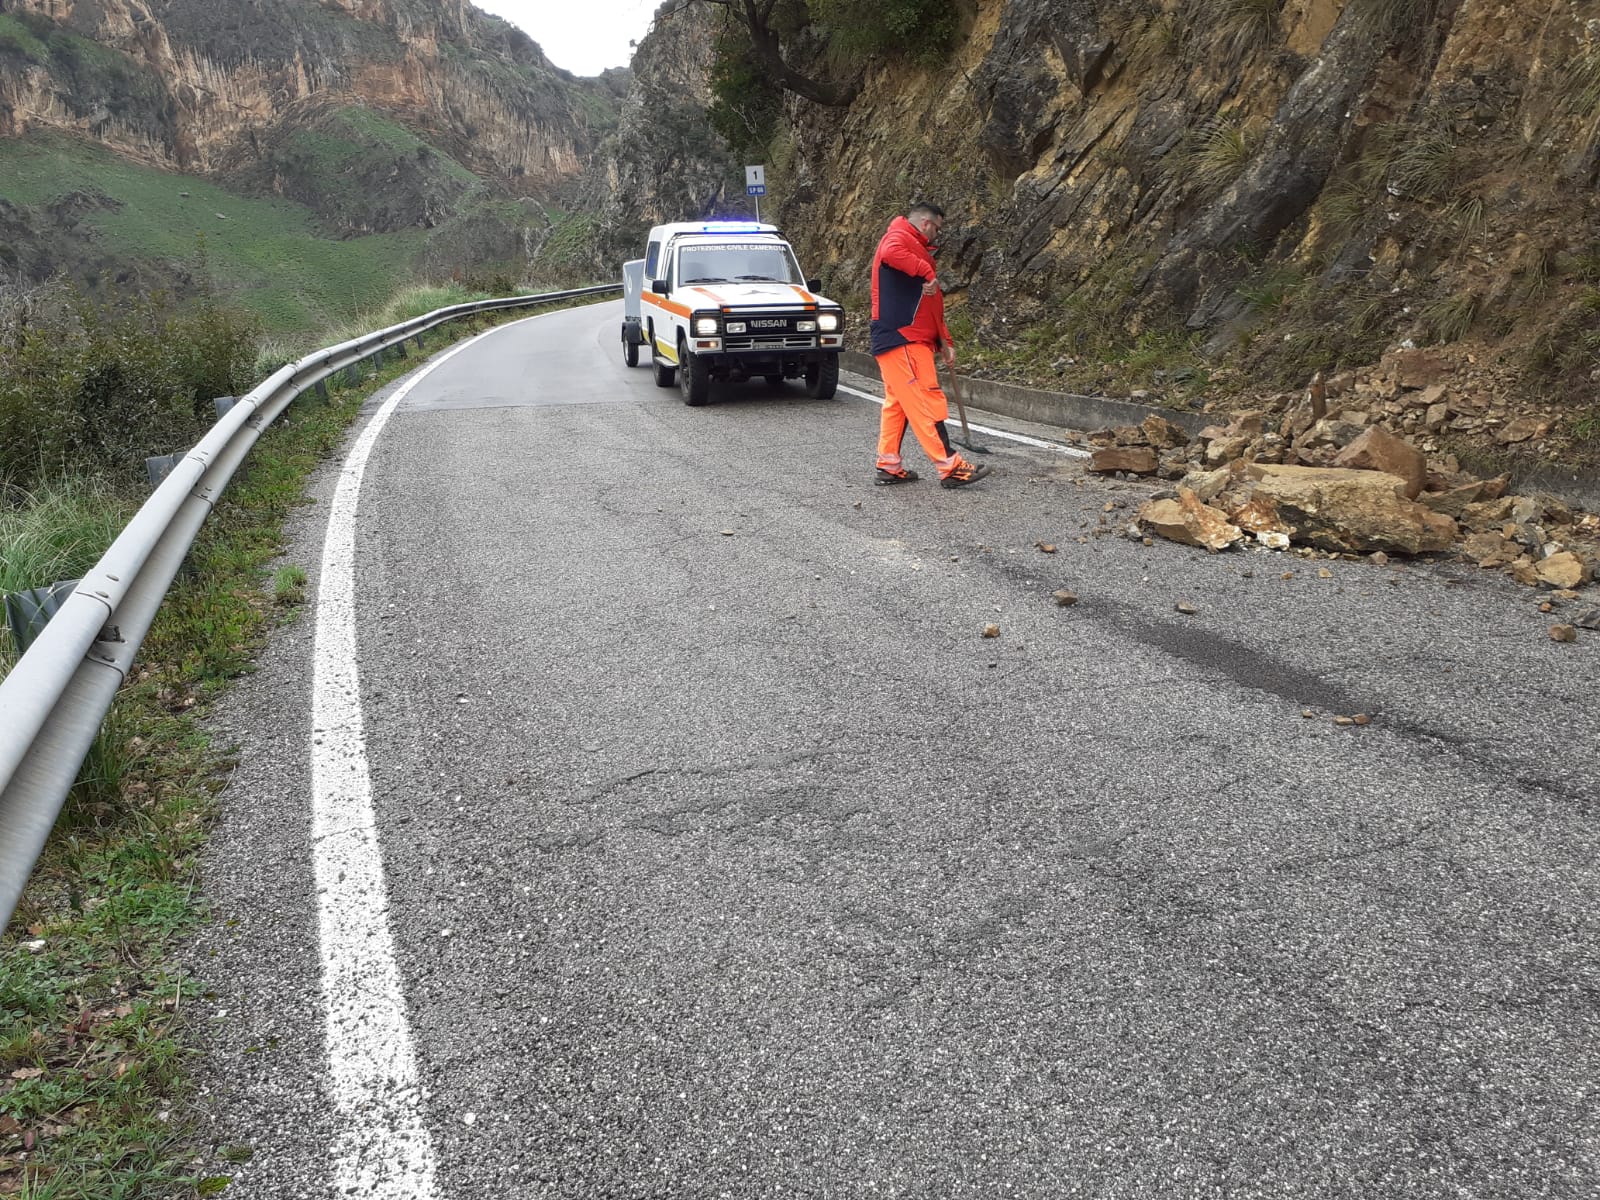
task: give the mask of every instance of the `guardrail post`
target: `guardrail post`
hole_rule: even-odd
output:
[[[215,397],[213,403],[215,409],[216,415],[219,419],[225,415],[238,401],[236,397],[229,396]]]
[[[321,401],[325,403],[329,400],[329,393],[325,379],[317,381],[310,391]]]
[[[353,386],[361,382],[363,375],[360,362],[359,360],[350,364],[345,371],[345,382],[347,386]]]
[[[179,452],[162,456],[147,457],[145,461],[149,482],[152,487],[159,485],[177,464],[186,456],[186,452]]]
[[[50,587],[29,589],[4,595],[5,616],[18,656],[25,652],[68,596],[77,588],[80,579],[54,582]]]

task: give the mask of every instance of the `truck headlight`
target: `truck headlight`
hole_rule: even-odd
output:
[[[838,330],[840,323],[839,314],[830,312],[820,313],[818,319],[818,328],[824,332],[834,332]]]
[[[726,332],[729,334],[744,334],[747,330],[747,326],[745,322],[730,322],[726,325]]]
[[[715,317],[699,317],[694,320],[694,328],[696,336],[703,337],[715,337],[718,332],[718,323]]]
[[[801,333],[812,333],[817,332],[817,321],[802,321],[797,322],[795,326],[796,332]]]

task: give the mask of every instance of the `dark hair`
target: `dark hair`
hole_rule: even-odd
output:
[[[941,207],[929,201],[920,200],[912,204],[907,214],[908,217],[923,213],[943,220],[946,214]]]

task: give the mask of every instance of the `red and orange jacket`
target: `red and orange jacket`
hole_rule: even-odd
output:
[[[871,297],[871,352],[875,356],[913,342],[937,348],[953,343],[945,321],[943,294],[922,295],[923,284],[936,277],[936,268],[927,239],[902,215],[892,221],[878,246],[872,268]]]

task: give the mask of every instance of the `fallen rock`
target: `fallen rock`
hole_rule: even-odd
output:
[[[1252,495],[1244,503],[1230,507],[1226,510],[1229,519],[1243,531],[1259,536],[1270,533],[1282,534],[1286,539],[1293,531],[1291,527],[1287,527],[1279,515],[1275,502],[1269,497],[1264,495]]]
[[[1460,534],[1455,521],[1405,497],[1406,480],[1380,471],[1251,464],[1247,472],[1257,480],[1255,494],[1273,500],[1280,520],[1294,529],[1294,540],[1327,550],[1363,553],[1380,550],[1414,554],[1449,549]]]
[[[1513,579],[1526,586],[1536,586],[1540,581],[1536,561],[1529,556],[1523,556],[1510,564],[1508,569]]]
[[[1056,605],[1060,607],[1069,607],[1077,604],[1079,598],[1076,593],[1069,590],[1059,590],[1053,593],[1053,599]]]
[[[1480,567],[1487,569],[1497,569],[1508,565],[1520,557],[1520,548],[1498,533],[1485,531],[1470,534],[1463,545],[1463,553]]]
[[[989,624],[984,626],[982,633],[982,637],[988,639],[999,638],[1001,631],[999,624]]]
[[[1543,508],[1542,523],[1548,525],[1570,526],[1574,524],[1574,514],[1570,506],[1565,502],[1554,496],[1542,496],[1538,499]]]
[[[1328,418],[1317,422],[1295,439],[1296,448],[1303,452],[1326,448],[1341,450],[1355,441],[1366,431],[1366,425],[1335,418]]]
[[[1421,349],[1395,351],[1385,357],[1382,365],[1400,387],[1409,390],[1421,390],[1432,386],[1454,371],[1454,366],[1443,356],[1433,351]]]
[[[1259,436],[1266,430],[1266,414],[1258,410],[1249,410],[1237,414],[1233,420],[1227,428],[1228,433],[1253,438]]]
[[[1205,451],[1205,461],[1208,466],[1217,467],[1240,457],[1249,448],[1252,438],[1241,434],[1218,438],[1210,442]]]
[[[1493,530],[1510,521],[1515,497],[1502,497],[1470,504],[1465,509],[1462,520],[1467,527],[1475,531]]]
[[[1196,606],[1189,602],[1185,601],[1179,601],[1175,606],[1175,611],[1185,615],[1197,615],[1199,610]]]
[[[1600,631],[1600,608],[1592,608],[1576,616],[1573,620],[1574,625],[1582,629]]]
[[[1168,540],[1203,548],[1213,553],[1226,549],[1245,536],[1241,529],[1229,522],[1226,514],[1201,502],[1193,490],[1179,485],[1177,499],[1149,501],[1138,512],[1139,525]]]
[[[1140,426],[1146,439],[1151,446],[1159,448],[1174,448],[1186,445],[1189,440],[1188,435],[1180,428],[1157,414],[1148,415]]]
[[[1542,522],[1545,516],[1545,504],[1542,498],[1534,497],[1519,497],[1510,497],[1510,522],[1519,525],[1530,525]]]
[[[1209,504],[1227,487],[1234,481],[1233,472],[1227,468],[1205,471],[1192,471],[1181,480],[1181,486],[1189,488],[1202,503]]]
[[[1422,491],[1427,479],[1427,460],[1416,447],[1380,426],[1371,426],[1341,451],[1332,463],[1336,467],[1385,472],[1405,479],[1405,496],[1415,500]]]
[[[1549,636],[1552,641],[1560,643],[1571,643],[1577,641],[1577,631],[1574,626],[1565,624],[1554,624],[1549,627]]]
[[[1102,447],[1092,452],[1088,470],[1098,473],[1111,473],[1119,471],[1140,475],[1154,474],[1159,465],[1155,451],[1147,446],[1133,447]]]
[[[1547,557],[1536,565],[1535,571],[1539,581],[1556,588],[1567,589],[1576,588],[1586,581],[1590,572],[1585,563],[1576,555],[1567,550]]]
[[[1542,437],[1550,432],[1552,422],[1529,416],[1514,418],[1495,434],[1496,441],[1506,445],[1524,442],[1536,437]]]
[[[1417,498],[1434,511],[1448,516],[1459,521],[1466,516],[1468,508],[1483,501],[1487,484],[1484,480],[1471,483],[1437,492],[1423,492]]]

